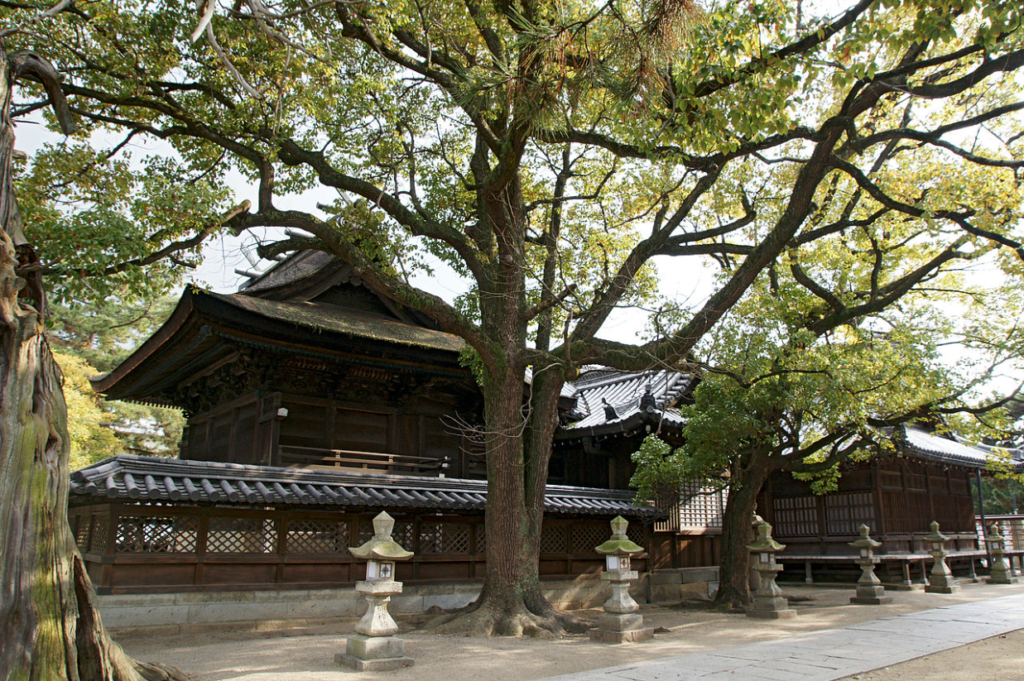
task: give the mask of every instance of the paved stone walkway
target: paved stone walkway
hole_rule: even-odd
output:
[[[765,679],[775,681],[830,681],[892,665],[1008,632],[1024,628],[1024,594],[949,606],[771,641],[755,643],[548,678],[544,681],[713,681],[759,681]]]

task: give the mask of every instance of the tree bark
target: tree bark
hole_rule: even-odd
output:
[[[739,608],[748,606],[752,601],[749,573],[749,550],[747,546],[751,541],[750,530],[758,493],[766,481],[770,472],[767,452],[755,452],[751,454],[752,466],[736,466],[733,472],[732,483],[723,516],[723,523],[720,572],[719,576],[720,586],[715,598],[715,604],[727,604]]]
[[[463,611],[440,618],[433,626],[441,631],[482,635],[549,636],[568,631],[582,633],[589,627],[584,621],[556,610],[543,595],[539,578],[539,558],[547,473],[553,435],[557,422],[557,402],[563,382],[562,367],[534,368],[533,382],[526,393],[525,364],[521,358],[526,349],[527,325],[524,319],[525,291],[523,200],[517,174],[497,192],[479,191],[481,220],[494,235],[497,248],[494,280],[481,283],[480,306],[484,324],[502,355],[486,361],[482,389],[484,396],[484,429],[488,490],[485,518],[486,534],[486,574],[480,597]]]
[[[109,636],[96,609],[95,594],[67,522],[70,442],[67,431],[67,416],[59,369],[52,358],[44,333],[43,292],[38,274],[22,276],[18,270],[35,262],[34,250],[24,242],[12,179],[13,129],[10,118],[10,102],[15,73],[0,41],[0,390],[0,562],[0,679],[72,679],[78,681],[128,681],[187,678],[175,669],[133,662]]]

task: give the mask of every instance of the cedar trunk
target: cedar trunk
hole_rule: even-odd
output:
[[[176,670],[134,662],[112,641],[100,621],[92,585],[69,528],[67,510],[69,483],[69,443],[67,417],[59,369],[52,358],[44,333],[44,299],[38,273],[33,274],[34,250],[24,242],[12,181],[13,130],[9,116],[13,79],[18,76],[0,41],[0,390],[0,603],[0,679],[71,679],[84,681],[186,678]]]

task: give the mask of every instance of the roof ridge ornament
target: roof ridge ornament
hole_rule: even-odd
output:
[[[652,393],[652,385],[649,380],[644,393],[641,397],[639,403],[639,407],[642,412],[653,413],[657,408],[656,401]]]

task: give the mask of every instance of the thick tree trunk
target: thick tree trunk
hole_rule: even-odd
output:
[[[435,627],[443,632],[481,635],[550,636],[565,632],[582,633],[590,627],[588,623],[554,608],[543,595],[539,578],[539,560],[545,485],[552,436],[557,417],[554,409],[561,381],[538,385],[536,378],[525,410],[522,372],[511,371],[504,382],[485,388],[488,483],[488,494],[485,520],[487,568],[481,595],[470,607],[435,622]]]
[[[536,368],[529,393],[525,393],[525,364],[520,359],[526,347],[524,252],[525,227],[523,223],[522,198],[518,178],[514,178],[499,192],[482,191],[481,218],[495,236],[497,247],[496,278],[481,285],[480,304],[484,328],[502,350],[502,357],[491,357],[484,371],[484,430],[488,487],[486,511],[486,575],[480,598],[463,611],[440,619],[432,626],[443,631],[483,635],[548,636],[566,631],[583,632],[588,628],[585,622],[555,610],[543,595],[539,578],[539,559],[545,488],[552,439],[557,420],[557,402],[563,379],[560,367]]]
[[[754,460],[754,465],[747,466],[745,470],[737,466],[733,473],[732,484],[723,517],[720,575],[720,586],[715,598],[715,604],[729,604],[733,607],[745,607],[752,602],[749,573],[749,551],[747,547],[751,542],[751,521],[756,508],[757,495],[768,477],[767,453],[756,452],[751,455]],[[762,456],[766,461],[758,461]]]
[[[11,160],[14,139],[9,114],[13,75],[5,52],[0,42],[0,390],[0,597],[0,679],[71,679],[84,681],[186,678],[176,670],[133,662],[108,636],[95,607],[95,594],[68,525],[69,443],[60,374],[46,343],[41,309],[43,298],[38,276],[20,277],[17,268],[34,260],[33,250],[26,244],[15,245],[12,235],[20,240],[20,220],[13,191]]]

